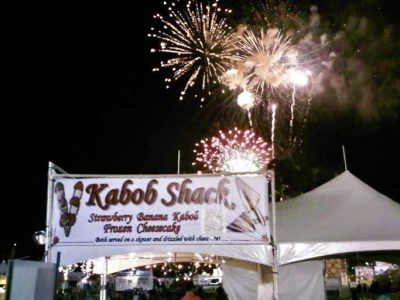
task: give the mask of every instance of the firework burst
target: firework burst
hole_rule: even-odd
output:
[[[290,71],[296,67],[298,54],[296,48],[291,42],[290,38],[286,36],[275,27],[264,32],[262,28],[258,34],[251,30],[247,30],[244,34],[240,36],[240,41],[238,44],[238,49],[237,76],[233,79],[233,83],[252,92],[262,94],[267,87],[272,90],[281,87],[287,87],[290,83]],[[231,88],[235,86],[230,85]]]
[[[192,165],[198,165],[205,169],[214,173],[221,172],[256,172],[264,170],[270,161],[271,157],[271,149],[268,144],[260,137],[255,134],[253,130],[242,130],[235,128],[226,132],[219,131],[219,135],[201,140],[200,143],[196,143],[194,152],[196,156],[195,161]]]
[[[204,5],[199,2],[187,1],[185,8],[181,11],[177,9],[175,2],[170,4],[163,2],[167,7],[169,12],[166,18],[159,14],[153,16],[162,24],[162,29],[156,31],[153,27],[150,37],[157,38],[160,42],[160,48],[157,50],[152,48],[152,52],[161,52],[169,56],[165,61],[161,61],[161,68],[169,68],[172,72],[172,77],[165,79],[167,89],[170,83],[179,79],[187,79],[186,84],[182,90],[180,99],[182,100],[187,90],[196,84],[200,84],[202,89],[206,91],[210,85],[219,83],[221,77],[231,65],[231,63],[235,56],[236,44],[239,34],[228,25],[226,20],[218,15],[223,11],[218,5],[218,1],[214,1],[209,5]],[[230,13],[230,10],[225,10],[225,13]],[[160,69],[155,67],[154,72]]]
[[[296,87],[302,88],[300,93],[307,92],[304,88],[307,84],[311,72],[304,69],[305,62],[304,57],[297,44],[294,43],[289,36],[285,34],[277,28],[271,28],[265,31],[262,29],[258,32],[248,29],[240,36],[240,40],[238,44],[238,57],[236,63],[236,68],[229,70],[225,78],[226,82],[230,89],[240,88],[247,93],[251,93],[258,103],[265,101],[270,104],[278,99],[283,99],[282,107],[290,106],[290,133],[288,138],[290,146],[293,146],[294,136],[296,98]],[[247,110],[250,123],[252,126],[250,108],[241,106],[243,108]]]

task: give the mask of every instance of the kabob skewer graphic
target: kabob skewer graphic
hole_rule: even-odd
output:
[[[240,197],[245,208],[245,211],[243,212],[234,220],[227,226],[227,229],[234,232],[259,232],[261,235],[261,240],[269,242],[269,239],[266,230],[266,228],[268,217],[263,215],[261,211],[259,210],[258,205],[261,197],[260,194],[256,191],[249,185],[239,178],[236,178],[236,185],[238,189]]]
[[[60,226],[64,228],[64,232],[66,237],[70,235],[71,228],[76,222],[76,217],[79,210],[80,204],[80,200],[82,196],[83,190],[83,183],[79,180],[74,186],[74,191],[72,196],[70,200],[70,207],[68,210],[68,203],[65,197],[65,193],[64,186],[61,182],[57,182],[55,188],[55,192],[59,210],[60,210],[60,218],[59,222]]]

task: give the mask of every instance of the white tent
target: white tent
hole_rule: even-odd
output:
[[[361,181],[349,172],[347,171],[310,192],[277,204],[277,240],[279,248],[279,299],[325,299],[323,268],[323,261],[304,261],[330,255],[361,251],[400,250],[400,205],[392,200],[376,191]],[[223,271],[230,275],[227,279],[228,284],[224,284],[224,288],[235,292],[241,290],[242,294],[257,286],[257,271],[244,268],[240,270],[226,267]],[[234,297],[231,299],[257,299],[248,291],[249,298],[239,298]]]
[[[280,256],[279,261],[281,265],[302,260],[342,253],[385,250],[400,250],[400,205],[387,197],[381,194],[354,176],[348,170],[328,182],[309,192],[289,200],[277,204],[277,234]]]

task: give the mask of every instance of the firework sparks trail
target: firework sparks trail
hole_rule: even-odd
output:
[[[277,108],[276,104],[274,104],[272,105],[272,109],[271,134],[271,154],[273,160],[275,157],[275,133],[276,109]]]
[[[303,139],[303,133],[305,129],[308,119],[309,112],[310,110],[312,98],[310,94],[307,99],[307,103],[305,115],[302,124],[301,133],[299,137],[299,147],[303,146],[302,145]]]
[[[188,78],[180,96],[181,101],[187,90],[198,82],[201,82],[201,87],[205,92],[211,84],[219,83],[222,77],[231,66],[231,62],[235,60],[235,56],[236,44],[239,36],[227,23],[225,19],[218,16],[221,9],[218,5],[218,1],[214,1],[211,5],[206,5],[188,0],[185,8],[180,11],[176,8],[174,2],[170,4],[163,2],[169,9],[168,19],[159,14],[153,16],[159,20],[162,25],[162,29],[158,31],[152,28],[153,33],[149,34],[150,37],[157,38],[160,42],[160,49],[157,51],[169,55],[170,58],[165,61],[161,61],[161,68],[168,68],[172,70],[172,78],[165,78],[168,89],[170,81],[175,81],[184,77]],[[160,71],[156,67],[153,71]],[[231,13],[230,9],[224,12]],[[152,49],[152,53],[158,50]]]
[[[288,79],[292,84],[292,91],[291,98],[290,113],[291,111],[290,122],[289,145],[292,146],[294,145],[293,135],[294,125],[295,116],[296,96],[296,86],[305,87],[308,83],[309,77],[307,77],[311,75],[311,72],[307,70],[306,71],[297,69],[290,69],[288,75]]]
[[[294,84],[293,83],[292,98],[290,109],[291,114],[290,121],[290,126],[289,141],[289,145],[292,146],[293,138],[293,134],[294,116],[294,112],[296,101],[295,95],[296,91],[296,85]]]
[[[196,143],[194,151],[196,155],[195,161],[192,165],[198,165],[214,173],[219,172],[256,172],[264,170],[270,161],[271,157],[271,149],[267,143],[262,138],[257,136],[253,130],[241,130],[236,128],[225,133],[220,130],[218,136],[201,140],[200,143]]]
[[[255,98],[253,94],[245,90],[240,94],[239,95],[237,101],[238,104],[241,108],[246,110],[247,112],[250,127],[252,127],[251,110],[251,109],[255,104]]]

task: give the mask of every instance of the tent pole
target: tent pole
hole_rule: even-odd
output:
[[[46,262],[50,262],[51,260],[51,256],[49,252],[52,237],[51,232],[51,227],[50,229],[51,223],[52,211],[53,195],[54,181],[53,176],[55,168],[55,165],[51,162],[49,162],[48,167],[48,178],[47,197],[46,218],[46,238],[44,256],[44,261]]]
[[[56,172],[60,174],[68,174],[68,172],[67,172],[63,169],[51,162],[49,162],[49,168],[51,168]]]
[[[55,271],[54,286],[53,299],[56,300],[57,298],[57,288],[59,268],[61,259],[61,252],[57,252],[57,256],[56,260]]]
[[[101,275],[100,295],[100,300],[106,300],[107,298],[107,289],[106,291],[107,283],[108,263],[108,261],[109,257],[105,257],[104,260],[104,269],[102,274]]]
[[[51,224],[53,211],[53,201],[54,179],[54,175],[58,173],[64,174],[68,174],[67,172],[53,163],[49,161],[48,166],[48,179],[47,196],[46,219],[46,237],[45,250],[43,260],[46,262],[51,262],[51,255],[50,251],[52,240]]]
[[[279,300],[278,289],[278,242],[276,230],[276,210],[275,183],[275,174],[274,170],[271,170],[271,194],[272,216],[272,234],[273,240],[272,240],[273,262],[273,299],[275,300]]]
[[[345,169],[346,172],[348,170],[347,166],[346,155],[345,148],[343,144],[342,147],[343,157]]]
[[[180,172],[180,150],[178,150],[177,163],[177,173],[179,176]]]

